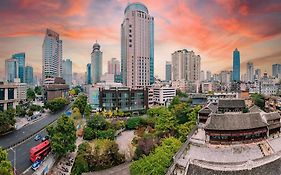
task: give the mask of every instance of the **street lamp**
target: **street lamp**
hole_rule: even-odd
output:
[[[14,175],[16,175],[16,152],[13,148],[9,148],[13,151],[14,155],[14,160],[13,158],[14,162]]]

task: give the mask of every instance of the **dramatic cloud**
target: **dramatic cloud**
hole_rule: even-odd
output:
[[[253,61],[255,65],[265,70],[270,70],[271,64],[276,62],[281,63],[281,34],[281,2],[273,0],[262,1],[258,0],[213,0],[207,1],[191,0],[187,1],[181,0],[145,0],[141,1],[148,7],[150,13],[155,19],[155,72],[163,78],[165,60],[170,60],[172,52],[179,49],[186,48],[194,51],[202,56],[202,69],[215,72],[231,68],[232,60],[232,51],[237,47],[241,53],[241,62]],[[0,4],[0,15],[1,19],[0,32],[0,61],[2,62],[16,52],[25,51],[28,57],[26,61],[35,67],[36,72],[41,72],[41,48],[46,28],[50,28],[58,32],[63,40],[64,44],[63,52],[64,58],[71,58],[74,63],[74,71],[82,73],[86,70],[86,64],[90,62],[90,55],[93,43],[97,40],[101,44],[104,55],[103,66],[105,72],[107,60],[113,57],[120,58],[120,25],[123,20],[125,8],[129,0],[46,0],[42,1],[32,0],[2,0]],[[4,71],[4,64],[0,64],[0,71]],[[266,64],[261,64],[262,59],[266,60]]]

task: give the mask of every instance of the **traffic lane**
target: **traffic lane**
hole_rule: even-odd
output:
[[[32,163],[29,158],[29,152],[31,148],[41,143],[41,140],[37,141],[33,140],[35,136],[20,144],[12,149],[16,151],[16,169],[18,174],[21,174],[32,165]],[[8,158],[12,163],[14,167],[14,153],[10,148],[8,151]],[[44,137],[47,133],[46,129],[45,129],[38,133],[39,134]]]
[[[48,116],[41,120],[30,125],[24,127],[18,130],[12,132],[6,135],[0,137],[0,147],[6,149],[22,141],[23,141],[43,128],[53,122],[61,115],[70,108],[70,105],[67,107],[62,111],[52,115]]]

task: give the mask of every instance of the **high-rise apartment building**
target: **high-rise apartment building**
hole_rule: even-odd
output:
[[[65,59],[67,60],[62,60],[62,76],[65,81],[66,84],[71,85],[72,83],[72,61],[69,59]]]
[[[211,77],[212,77],[211,71],[206,71],[206,79],[207,81],[211,81]]]
[[[18,60],[18,78],[20,78],[20,82],[23,83],[25,82],[25,53],[15,53],[17,54],[13,54],[12,57],[13,58]]]
[[[205,81],[205,73],[202,69],[202,71],[200,71],[200,81]]]
[[[248,62],[247,65],[247,81],[252,82],[254,81],[254,67],[252,62]]]
[[[18,78],[18,60],[16,59],[10,58],[12,59],[9,59],[5,60],[5,68],[6,80],[9,82],[14,82],[14,79],[17,78]]]
[[[91,63],[88,63],[87,65],[86,78],[86,84],[92,84],[91,71]]]
[[[277,76],[281,76],[280,73],[281,75],[281,64],[273,64],[272,67],[272,77],[276,77],[281,78],[279,77]]]
[[[124,12],[124,19],[121,25],[121,70],[122,80],[123,84],[131,87],[134,86],[146,86],[154,83],[154,19],[149,13],[147,8],[144,4],[140,3],[130,3],[126,8]]]
[[[171,81],[172,79],[172,63],[170,61],[166,61],[165,70],[165,80],[167,81]]]
[[[120,61],[115,58],[113,58],[109,61],[108,62],[108,74],[120,75]]]
[[[185,49],[181,50],[179,50],[172,53],[172,79],[175,80],[184,80],[192,82],[196,81],[200,79],[201,61],[201,57],[198,55],[194,55],[196,54],[192,51],[188,51]]]
[[[93,50],[91,54],[91,69],[92,79],[92,83],[94,84],[98,82],[100,82],[100,78],[102,74],[102,53],[100,49],[100,45],[96,42],[93,46]]]
[[[237,48],[233,51],[233,76],[232,80],[238,82],[240,81],[240,53]]]
[[[42,77],[43,83],[47,77],[48,78],[61,77],[62,75],[62,40],[60,40],[59,35],[59,34],[54,31],[47,29],[42,47]]]
[[[25,69],[25,82],[30,85],[32,85],[34,83],[33,76],[33,67],[29,66],[26,66]]]

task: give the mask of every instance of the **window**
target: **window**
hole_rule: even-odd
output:
[[[14,99],[14,89],[12,88],[8,88],[8,99]]]
[[[4,111],[4,104],[2,103],[0,103],[0,111]]]
[[[4,88],[0,88],[0,100],[5,100],[5,89]]]

